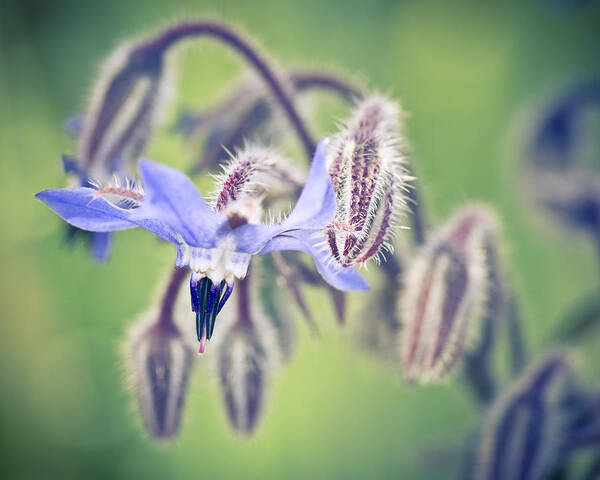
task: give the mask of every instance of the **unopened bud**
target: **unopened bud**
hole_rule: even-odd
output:
[[[406,379],[425,382],[438,379],[449,372],[465,349],[473,346],[480,330],[480,320],[489,291],[490,267],[485,249],[491,237],[495,236],[496,224],[489,211],[481,207],[466,207],[457,213],[417,254],[409,266],[405,281],[405,287],[399,301],[399,318],[402,324],[399,345],[402,369]]]
[[[241,434],[248,435],[254,431],[261,416],[263,408],[270,375],[269,361],[266,349],[258,336],[255,329],[242,326],[234,325],[224,336],[217,353],[217,369],[224,402],[229,420],[234,430]]]
[[[138,42],[121,45],[109,58],[104,65],[93,91],[89,108],[85,115],[78,145],[78,153],[82,168],[88,175],[102,181],[106,180],[106,174],[125,168],[129,161],[135,161],[144,148],[161,108],[166,92],[166,80],[164,51],[157,48],[150,48],[151,42]]]
[[[158,316],[154,313],[143,317],[133,325],[126,347],[126,353],[129,359],[130,375],[133,382],[141,416],[149,433],[159,439],[167,439],[175,435],[178,431],[194,355],[190,347],[186,344],[179,331],[173,324],[166,325],[154,322]]]
[[[565,454],[565,439],[571,419],[571,412],[568,401],[572,390],[573,373],[568,356],[553,352],[540,363],[522,375],[494,404],[484,419],[482,427],[476,480],[507,480],[518,479],[539,480],[546,479],[561,462]]]
[[[290,192],[300,183],[299,175],[288,161],[273,151],[256,145],[247,144],[242,150],[237,151],[230,163],[224,167],[224,171],[218,179],[218,185],[214,198],[214,207],[216,211],[225,214],[229,218],[233,228],[239,224],[248,223],[258,223],[263,215],[262,202],[267,196],[276,197],[279,190]]]
[[[269,384],[277,361],[277,352],[275,348],[273,331],[256,302],[252,290],[253,275],[239,281],[233,300],[224,311],[224,331],[219,334],[219,341],[216,346],[216,369],[228,418],[234,430],[240,434],[249,435],[255,430],[261,417]]]
[[[400,109],[396,104],[381,96],[375,95],[366,99],[358,106],[346,128],[332,139],[327,156],[327,166],[337,198],[337,211],[335,220],[327,227],[326,236],[332,257],[343,266],[350,266],[374,258],[386,247],[396,221],[405,204],[402,193],[407,186],[402,151],[402,138],[400,134]]]

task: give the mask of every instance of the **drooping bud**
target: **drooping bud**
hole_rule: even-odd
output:
[[[192,351],[183,339],[179,330],[172,324],[168,325],[156,321],[158,314],[153,312],[143,316],[133,325],[126,346],[126,352],[129,362],[130,376],[134,386],[137,402],[142,419],[149,433],[157,439],[165,440],[171,438],[178,432],[188,384],[189,375],[192,368],[194,356]]]
[[[569,403],[572,388],[573,374],[569,358],[563,354],[555,353],[549,355],[541,362],[524,373],[494,404],[484,419],[482,426],[476,480],[507,480],[517,479],[540,480],[548,478],[555,468],[560,465],[566,452],[565,441],[572,415]]]
[[[89,107],[84,117],[78,144],[78,154],[82,169],[88,176],[103,181],[113,172],[125,169],[130,161],[135,161],[145,146],[161,111],[167,90],[166,61],[164,57],[164,50],[154,46],[151,42],[144,41],[123,44],[108,58],[94,87]]]
[[[597,78],[578,82],[556,98],[537,115],[526,128],[529,132],[524,155],[526,187],[528,195],[555,219],[568,226],[590,232],[595,235],[600,227],[600,171],[598,160],[600,152],[600,82]]]
[[[408,187],[402,151],[403,145],[400,129],[400,108],[394,103],[378,94],[366,99],[358,106],[346,128],[334,137],[328,150],[327,166],[337,198],[337,218],[326,228],[326,237],[332,257],[343,266],[350,266],[377,257],[386,247],[398,217],[405,205],[402,193]]]
[[[267,322],[251,301],[249,277],[240,282],[236,297],[236,309],[229,309],[227,313],[230,317],[223,323],[230,323],[226,332],[220,333],[220,342],[217,347],[216,366],[224,403],[230,423],[236,432],[246,435],[251,434],[257,426],[262,413],[268,388],[276,359],[271,340],[269,336],[270,332]]]
[[[404,283],[405,287],[399,299],[398,312],[401,325],[399,348],[402,369],[406,379],[425,382],[438,379],[448,373],[456,363],[463,351],[472,348],[480,331],[479,321],[484,311],[491,275],[486,248],[496,234],[496,223],[492,214],[483,207],[470,206],[462,209],[434,236],[417,253],[408,268]]]
[[[239,433],[247,435],[253,432],[262,413],[268,381],[268,371],[265,351],[254,331],[237,328],[229,332],[220,347],[218,354],[218,371],[223,397],[230,422],[233,428]]]

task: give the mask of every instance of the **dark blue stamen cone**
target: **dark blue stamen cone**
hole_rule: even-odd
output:
[[[211,315],[214,308],[217,303],[219,296],[220,290],[220,286],[213,284],[208,294],[207,301],[205,307],[205,315],[207,316]]]
[[[208,277],[199,278],[193,273],[190,283],[190,288],[192,309],[196,314],[196,329],[198,341],[207,340],[211,339],[214,329],[217,315],[221,310],[229,297],[233,289],[233,284],[222,281],[216,286]]]
[[[197,291],[198,299],[198,308],[196,312],[196,328],[198,341],[202,340],[204,329],[205,331],[206,316],[205,311],[206,305],[210,291],[212,287],[212,281],[206,277],[203,277],[198,283]]]
[[[216,318],[220,310],[218,307],[221,303],[224,303],[222,298],[220,303],[219,300],[220,299],[226,284],[223,280],[218,287],[212,287],[216,290],[215,293],[215,301],[212,308],[208,323],[207,332],[207,337],[209,340],[212,336],[214,329]]]
[[[195,273],[192,273],[190,280],[191,307],[193,312],[198,312],[199,305],[200,299],[199,300],[198,286],[200,279]]]
[[[225,304],[231,294],[233,290],[233,283],[226,283],[226,290],[218,305],[217,313],[219,313]],[[224,283],[226,282],[222,282],[222,284]]]

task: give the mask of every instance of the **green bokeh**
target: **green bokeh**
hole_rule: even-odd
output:
[[[495,207],[504,223],[506,261],[515,278],[524,314],[525,333],[535,352],[541,349],[563,311],[599,282],[592,249],[583,238],[549,230],[524,205],[509,139],[515,120],[530,101],[585,73],[600,72],[600,7],[556,7],[545,1],[501,2],[395,1],[176,1],[108,1],[2,2],[0,9],[0,203],[2,209],[0,295],[0,457],[4,478],[32,479],[75,478],[455,478],[464,437],[477,425],[479,412],[457,377],[445,385],[419,389],[401,384],[397,372],[362,354],[347,332],[337,329],[325,294],[310,292],[311,305],[321,310],[322,339],[314,340],[302,324],[299,353],[275,379],[263,424],[251,440],[239,439],[228,426],[212,374],[200,367],[193,378],[180,437],[168,446],[157,445],[141,433],[124,377],[119,347],[127,322],[150,305],[158,282],[173,260],[173,250],[142,230],[119,233],[110,265],[97,266],[80,248],[70,252],[60,244],[59,222],[32,194],[46,187],[61,185],[60,153],[73,153],[74,145],[64,132],[64,118],[83,109],[98,63],[118,42],[172,20],[212,14],[245,28],[283,65],[334,66],[365,80],[370,87],[399,97],[409,115],[407,131],[430,218],[442,219],[464,202],[479,201]],[[240,61],[212,41],[200,40],[179,54],[178,92],[167,125],[183,106],[203,106],[244,68]],[[163,128],[146,154],[159,161],[185,167],[193,154]],[[585,343],[583,370],[591,373],[599,360],[598,338]],[[353,320],[357,322],[364,295],[352,295]],[[321,136],[333,127],[333,122],[321,121]],[[347,112],[334,103],[330,108],[341,116]]]

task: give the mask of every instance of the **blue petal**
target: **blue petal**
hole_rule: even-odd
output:
[[[189,245],[207,248],[214,247],[215,233],[227,221],[213,212],[200,195],[191,181],[182,173],[169,167],[143,160],[140,165],[145,191],[142,207],[130,209],[119,208],[97,194],[96,190],[87,188],[47,190],[35,195],[59,214],[65,220],[81,229],[99,232],[106,232],[139,226],[148,230],[166,240],[177,244],[181,243],[181,237]]]
[[[47,190],[37,193],[36,197],[45,203],[69,223],[84,230],[99,232],[106,232],[130,228],[138,226],[131,221],[131,210],[125,210],[114,206],[102,198],[96,196],[96,190],[89,188],[82,187],[74,189],[61,189]]]
[[[289,216],[282,224],[283,230],[302,229],[321,229],[328,225],[335,217],[337,207],[335,193],[332,186],[329,174],[326,169],[325,158],[329,139],[327,138],[319,143],[315,153],[310,171],[303,189],[293,210]]]
[[[315,237],[315,232],[304,231],[292,234],[279,236],[270,241],[260,253],[261,254],[282,250],[299,250],[311,255],[315,261],[317,269],[323,278],[331,285],[340,290],[369,290],[369,286],[364,278],[354,267],[343,267],[333,261],[330,253],[325,247],[318,245],[322,242],[322,238]]]
[[[135,209],[122,209],[112,204],[103,198],[96,195],[96,190],[89,188],[81,187],[76,189],[67,189],[47,190],[37,193],[36,197],[45,203],[66,221],[75,226],[84,230],[99,232],[107,232],[131,228],[139,226],[148,230],[160,237],[173,243],[181,242],[176,231],[160,219],[160,212],[156,212],[143,206]]]
[[[214,246],[214,235],[226,220],[214,212],[206,203],[190,179],[179,170],[143,159],[139,165],[142,176],[145,193],[144,206],[153,210],[157,218],[168,225],[175,231],[180,234],[188,245],[208,248]]]
[[[280,224],[268,225],[245,224],[230,231],[235,239],[236,251],[245,253],[256,254],[270,241],[284,230]]]

